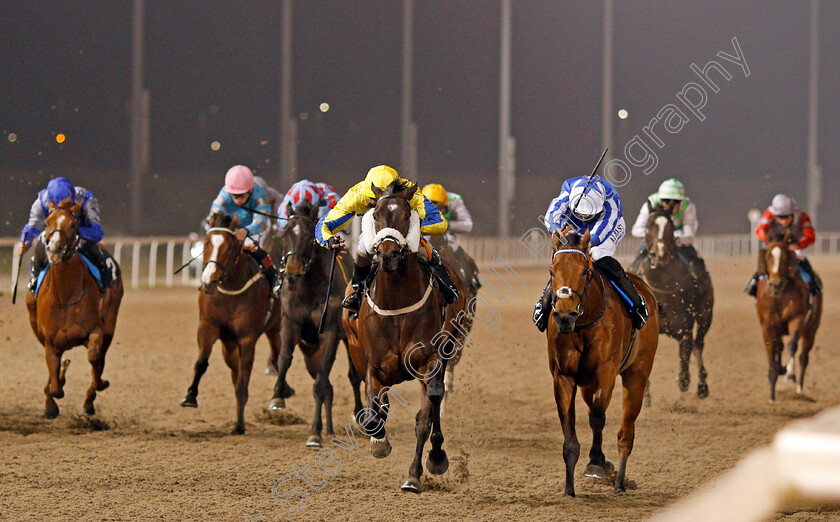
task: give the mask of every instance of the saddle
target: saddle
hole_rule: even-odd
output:
[[[101,292],[104,292],[105,288],[99,268],[83,253],[79,251],[79,255],[88,271],[95,279]],[[37,275],[34,291],[35,296],[37,297],[42,284],[51,265],[47,264],[46,267]],[[109,254],[108,259],[113,261],[113,257]]]

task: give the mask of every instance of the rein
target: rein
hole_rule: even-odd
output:
[[[222,269],[222,275],[216,280],[210,282],[220,285],[226,280],[230,272],[237,263],[242,251],[242,246],[236,238],[233,231],[225,227],[210,227],[207,231],[208,236],[212,232],[222,232],[230,234],[234,239],[237,245],[236,252],[229,263],[224,267],[215,260],[209,260],[206,265],[215,264]],[[253,283],[249,281],[238,293],[244,292],[244,290]],[[228,293],[220,286],[216,289],[222,293]],[[257,275],[260,275],[259,270]]]

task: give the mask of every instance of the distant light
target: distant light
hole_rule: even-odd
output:
[[[324,113],[328,111],[330,107],[328,103],[324,102],[325,103],[321,103],[319,107],[320,111]]]
[[[305,111],[299,114],[299,118],[304,121],[308,119],[309,117],[309,113]]]
[[[627,110],[623,109],[620,109],[618,112],[618,117],[621,119],[625,119],[627,118],[629,114]]]
[[[210,146],[211,150],[216,151],[218,151],[219,150],[221,146],[219,141],[213,141]]]
[[[17,135],[14,133],[9,133],[7,139],[8,137],[8,141],[12,143],[16,142],[17,138]]]
[[[260,142],[260,146],[266,146],[268,142],[267,140],[261,140]]]
[[[64,143],[66,139],[66,137],[64,134],[60,133],[56,135],[56,142],[60,144]]]

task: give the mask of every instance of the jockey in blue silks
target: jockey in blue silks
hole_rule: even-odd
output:
[[[569,226],[582,235],[588,229],[590,233],[590,243],[589,254],[598,270],[617,286],[627,307],[635,329],[641,329],[647,320],[648,314],[645,302],[627,276],[622,266],[614,257],[618,245],[625,234],[626,228],[622,212],[622,203],[616,190],[607,181],[597,177],[591,180],[587,175],[566,180],[563,184],[560,195],[551,202],[545,217],[545,222],[551,232]],[[543,332],[547,328],[551,303],[552,289],[550,281],[536,306],[533,319],[538,329]]]
[[[107,265],[107,254],[101,250],[98,243],[102,240],[104,234],[100,222],[98,201],[91,192],[82,187],[75,186],[66,178],[58,177],[51,180],[45,189],[40,191],[37,198],[30,208],[30,215],[27,224],[23,227],[17,249],[21,256],[35,243],[35,254],[32,260],[32,278],[28,286],[34,292],[38,275],[48,265],[43,234],[44,223],[49,213],[50,204],[56,205],[68,199],[72,204],[81,203],[80,213],[77,217],[80,237],[79,249],[99,270],[103,286],[107,288],[112,284],[111,270]]]
[[[212,203],[210,213],[204,222],[205,229],[209,229],[210,216],[215,213],[237,218],[237,227],[234,233],[237,239],[242,242],[246,251],[256,259],[262,272],[270,283],[272,297],[279,299],[282,279],[262,245],[270,230],[269,216],[271,209],[266,189],[256,182],[251,170],[247,166],[238,165],[229,169],[225,177],[225,185]]]

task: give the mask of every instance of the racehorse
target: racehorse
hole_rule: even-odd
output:
[[[660,331],[679,342],[680,371],[677,379],[680,391],[687,391],[690,381],[689,362],[692,352],[698,365],[698,379],[697,394],[700,399],[708,397],[707,373],[703,361],[704,340],[712,322],[714,293],[710,277],[705,271],[696,283],[687,266],[678,258],[677,251],[678,246],[674,234],[675,227],[669,213],[661,208],[651,208],[645,235],[645,246],[649,260],[646,264],[643,259],[636,272],[653,291],[664,312],[660,317]]]
[[[444,235],[430,236],[430,245],[439,252],[441,260],[444,264],[453,268],[453,276],[460,279],[459,288],[463,285],[467,304],[473,302],[477,297],[478,289],[472,281],[477,281],[478,271],[474,261],[461,249],[461,256],[454,251]],[[462,348],[457,350],[454,355],[447,363],[444,379],[446,393],[454,393],[454,369],[460,360],[465,342],[473,325],[473,315],[469,313],[463,317],[461,328],[455,331],[457,342]]]
[[[272,353],[279,353],[280,325],[280,305],[270,298],[270,290],[255,260],[245,253],[242,243],[234,235],[239,219],[215,213],[211,216],[207,233],[204,242],[204,268],[198,302],[200,318],[197,336],[199,353],[194,369],[194,378],[180,406],[197,407],[198,385],[208,366],[208,360],[215,342],[221,340],[223,347],[223,358],[230,369],[237,402],[237,420],[233,434],[243,434],[245,430],[244,410],[248,397],[248,387],[254,359],[255,345],[259,337],[265,333],[271,346]]]
[[[453,279],[460,292],[459,298],[447,307],[440,292],[434,291],[432,278],[418,257],[418,250],[425,247],[429,257],[432,251],[421,243],[419,217],[411,208],[409,202],[417,190],[416,186],[409,187],[400,179],[382,190],[373,185],[372,211],[364,215],[363,224],[366,240],[379,258],[379,267],[373,271],[357,319],[351,319],[347,309],[343,314],[343,321],[348,337],[352,362],[366,384],[367,408],[357,418],[363,432],[371,437],[371,454],[377,458],[387,457],[392,449],[385,428],[389,406],[389,390],[392,385],[417,378],[421,383],[422,399],[415,426],[416,447],[408,478],[402,486],[403,491],[421,492],[422,458],[423,448],[431,433],[431,446],[426,465],[431,474],[442,474],[448,469],[449,461],[442,447],[444,440],[440,419],[440,409],[444,394],[444,374],[448,360],[458,348],[455,331],[463,317],[466,304],[464,289],[458,277]],[[347,293],[353,290],[348,284]]]
[[[92,368],[92,381],[82,409],[84,414],[94,415],[96,392],[107,389],[110,383],[102,378],[106,354],[114,335],[117,317],[124,291],[119,267],[112,258],[107,261],[112,271],[112,285],[100,292],[97,281],[87,268],[78,250],[80,241],[78,219],[81,203],[72,205],[68,199],[56,205],[50,202],[45,223],[44,241],[49,264],[49,268],[40,286],[37,296],[33,292],[28,293],[26,301],[32,329],[39,341],[44,346],[49,378],[44,390],[46,396],[45,413],[46,418],[55,418],[60,413],[55,399],[63,399],[66,369],[70,361],[61,359],[64,352],[76,346],[87,346],[88,358]]]
[[[621,428],[618,433],[619,467],[613,491],[622,492],[626,490],[625,477],[627,461],[632,449],[635,435],[635,421],[640,411],[658,343],[659,321],[656,298],[648,286],[635,275],[628,275],[646,301],[650,315],[644,327],[637,332],[632,327],[631,320],[620,297],[605,277],[593,268],[593,262],[588,252],[590,234],[588,229],[583,236],[567,230],[562,239],[558,231],[552,235],[553,253],[550,271],[553,294],[552,319],[547,330],[549,365],[553,377],[555,400],[564,435],[563,455],[566,471],[564,495],[575,497],[574,470],[581,449],[575,430],[575,397],[578,386],[589,409],[589,423],[593,433],[593,443],[589,454],[590,461],[584,472],[587,477],[607,478],[615,468],[606,458],[602,450],[602,433],[617,375],[621,375],[623,388],[623,407]]]
[[[280,264],[285,267],[283,288],[281,292],[282,311],[281,316],[279,352],[277,361],[278,375],[273,398],[269,405],[268,410],[280,410],[285,408],[286,385],[285,378],[292,361],[295,345],[299,346],[304,356],[307,370],[314,379],[315,415],[310,436],[305,444],[311,447],[320,447],[322,427],[321,408],[325,408],[326,436],[334,435],[332,416],[333,389],[329,377],[335,359],[339,340],[347,344],[347,338],[341,320],[341,292],[332,292],[329,299],[324,332],[319,335],[318,331],[327,292],[327,285],[330,275],[330,251],[317,245],[315,238],[315,230],[319,209],[305,200],[294,210],[289,206],[287,214],[289,218],[280,238],[280,243],[285,251]],[[362,409],[360,390],[361,378],[350,363],[349,378],[353,387],[355,400],[354,415]],[[352,265],[347,256],[337,260],[341,274],[352,273]],[[336,272],[332,287],[337,288],[342,276]]]
[[[764,343],[769,364],[770,403],[775,401],[775,387],[778,376],[783,373],[797,384],[797,393],[803,393],[805,371],[809,360],[809,353],[814,343],[815,335],[820,323],[822,311],[822,293],[810,296],[809,287],[798,274],[796,254],[790,249],[790,232],[781,237],[777,234],[770,238],[771,242],[760,252],[759,273],[766,274],[759,282],[756,297],[756,307],[762,329]],[[782,366],[783,335],[791,335],[788,345],[789,360],[786,367]],[[797,349],[800,339],[802,345]]]

